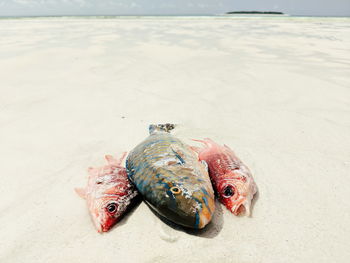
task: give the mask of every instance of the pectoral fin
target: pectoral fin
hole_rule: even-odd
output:
[[[194,146],[190,146],[190,149],[198,154],[200,153],[202,149],[199,147]]]

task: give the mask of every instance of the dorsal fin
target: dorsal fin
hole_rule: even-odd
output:
[[[152,134],[156,132],[168,132],[168,133],[175,128],[175,124],[165,123],[167,124],[153,124],[149,125],[149,133]]]

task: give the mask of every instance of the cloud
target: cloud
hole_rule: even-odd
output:
[[[152,9],[152,6],[157,8],[162,7],[169,7],[177,9],[183,9],[184,7],[195,8],[206,8],[211,7],[222,6],[222,1],[204,0],[194,0],[190,1],[186,0],[136,0],[132,1],[128,0],[0,0],[0,4],[9,6],[28,7],[40,7],[44,8],[48,6],[55,6],[59,8],[71,7],[75,6],[76,7],[92,6],[97,7],[106,7],[104,8],[120,6],[131,8],[141,8],[145,10],[149,10]]]

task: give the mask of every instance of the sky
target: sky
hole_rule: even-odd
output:
[[[200,14],[220,14],[231,11],[243,10],[272,11],[280,11],[292,15],[338,16],[350,16],[350,0],[0,0],[0,16],[29,16],[52,15],[143,15],[153,15]]]

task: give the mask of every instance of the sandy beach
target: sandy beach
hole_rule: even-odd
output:
[[[350,257],[350,207],[349,196],[350,176],[350,18],[264,17],[184,17],[58,18],[0,19],[0,161],[1,167],[0,202],[0,262],[173,262],[232,262],[236,263],[327,262],[347,263]],[[131,149],[147,136],[149,123],[178,123],[174,134],[190,144],[196,144],[189,139],[208,137],[230,146],[251,170],[260,191],[255,199],[251,218],[235,216],[218,203],[213,222],[198,234],[167,226],[143,203],[137,206],[111,231],[102,235],[96,232],[89,216],[85,202],[76,195],[73,188],[86,185],[88,166],[102,166],[104,154],[117,154]]]

